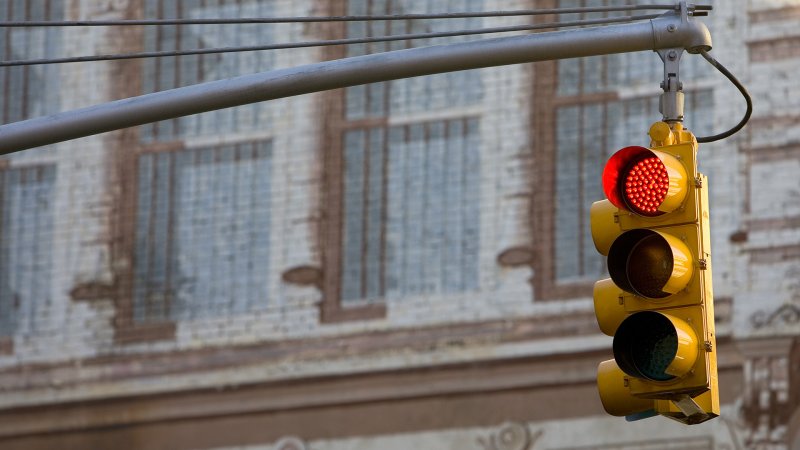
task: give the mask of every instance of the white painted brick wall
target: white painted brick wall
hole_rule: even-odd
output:
[[[509,247],[529,244],[530,142],[531,65],[482,70],[486,94],[482,108],[481,136],[483,140],[481,198],[480,292],[464,295],[411,297],[389,302],[385,320],[320,325],[317,304],[322,298],[318,289],[286,285],[280,278],[282,270],[299,265],[321,265],[318,233],[321,182],[319,144],[314,130],[318,125],[318,96],[312,95],[275,101],[264,120],[266,132],[274,135],[272,247],[269,278],[271,302],[267,308],[242,317],[216,317],[179,324],[176,341],[118,346],[113,341],[114,307],[110,299],[90,304],[72,302],[67,294],[77,283],[112,280],[108,246],[109,216],[115,209],[108,187],[108,153],[102,137],[87,138],[15,155],[13,163],[58,162],[58,174],[52,303],[40,319],[44,331],[18,338],[14,355],[0,357],[0,367],[37,362],[60,362],[100,355],[166,351],[307,337],[334,336],[359,332],[540,315],[558,315],[591,310],[591,299],[584,298],[561,302],[533,302],[530,268],[508,269],[497,266],[496,255]],[[743,199],[749,187],[742,185],[749,170],[737,147],[748,144],[747,133],[728,141],[702,147],[700,159],[711,180],[714,263],[717,296],[734,296],[737,320],[744,325],[755,310],[788,301],[789,293],[782,279],[784,268],[748,267],[740,248],[731,244],[728,237],[744,225]],[[799,59],[766,64],[748,64],[745,41],[791,31],[793,27],[750,29],[740,1],[719,0],[710,20],[716,46],[713,53],[748,84],[756,100],[756,116],[796,114],[800,101],[793,76],[800,67]],[[791,193],[799,189],[797,161],[781,164],[757,164],[749,174],[755,181],[764,180],[753,193],[753,215],[760,213],[792,215],[800,207]],[[63,109],[71,109],[103,101],[110,85],[108,64],[96,63],[63,66]],[[740,118],[742,101],[723,77],[715,75],[715,130],[725,130]],[[103,29],[88,31],[73,29],[65,37],[66,49],[79,53],[113,51]],[[751,145],[772,145],[800,141],[800,127],[788,127],[772,133],[752,133]],[[285,68],[318,60],[319,50],[277,51],[277,65]],[[750,245],[774,245],[800,242],[796,230],[752,236]],[[382,360],[356,362],[360,366],[391,366],[428,361],[429,355],[398,354]],[[98,12],[110,2],[83,0],[80,18],[116,18],[120,9]],[[281,15],[311,15],[310,1],[281,1]],[[529,4],[523,1],[499,0],[492,5],[499,9],[522,9]],[[285,40],[303,40],[319,38],[301,34],[298,27]],[[491,20],[486,25],[499,26],[517,22],[508,18]],[[545,344],[530,343],[525,352],[540,351]],[[291,375],[312,373],[320,367],[308,367]],[[759,197],[763,186],[776,195]],[[172,388],[180,387],[180,380],[170,382]],[[661,80],[648,80],[656,87]],[[189,141],[190,147],[204,141]],[[264,377],[263,372],[250,375]]]

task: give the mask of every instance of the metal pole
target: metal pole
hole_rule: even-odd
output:
[[[266,72],[164,91],[0,126],[0,155],[16,151],[157,121],[252,103],[363,84],[447,72],[540,61],[669,48],[683,48],[695,53],[702,49],[711,50],[711,38],[708,29],[700,22],[690,21],[679,13],[669,12],[651,21],[613,26],[542,33],[388,52]]]

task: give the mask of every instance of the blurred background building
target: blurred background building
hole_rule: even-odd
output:
[[[602,198],[599,176],[607,156],[625,145],[648,145],[647,130],[657,120],[662,64],[654,52],[520,65],[401,80],[216,111],[21,152],[0,160],[0,449],[247,449],[251,450],[440,449],[519,450],[800,449],[800,145],[800,0],[714,0],[715,11],[707,19],[715,44],[713,54],[743,80],[755,97],[755,116],[745,131],[728,140],[700,147],[700,164],[710,183],[722,417],[690,428],[661,417],[632,423],[604,414],[595,389],[596,364],[611,357],[611,339],[598,332],[590,289],[607,272],[589,237],[589,204]],[[383,44],[0,69],[0,117],[4,123],[201,82],[350,56],[476,38],[451,38]],[[275,25],[214,25],[77,28],[0,28],[0,56],[3,60],[216,47],[465,29],[529,23],[529,17],[432,21]],[[75,20],[338,15],[500,10],[624,4],[624,0],[6,0],[0,3],[0,20]],[[725,130],[740,120],[745,104],[732,85],[697,56],[686,55],[687,126],[701,136]]]

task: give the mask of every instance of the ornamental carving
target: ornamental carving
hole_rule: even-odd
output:
[[[750,318],[750,322],[754,329],[758,329],[782,325],[791,325],[800,323],[800,306],[793,304],[785,304],[770,313],[763,311],[759,311],[753,314]]]
[[[784,276],[784,280],[791,280],[787,288],[791,295],[791,300],[778,308],[771,312],[759,311],[753,314],[750,318],[750,322],[755,330],[770,327],[792,325],[800,323],[800,267],[794,266],[787,270]]]
[[[792,338],[764,340],[751,343],[741,343],[743,353],[746,358],[744,370],[745,378],[745,387],[742,397],[742,418],[745,425],[744,435],[746,448],[787,449],[787,426],[793,413],[800,405],[800,390],[797,385],[800,380],[800,346]]]
[[[533,450],[536,442],[544,432],[540,430],[532,434],[527,425],[513,422],[508,422],[501,425],[499,429],[487,438],[479,438],[477,442],[486,450]]]
[[[274,446],[274,450],[308,450],[306,445],[304,441],[296,437],[291,436],[282,438],[276,442]]]

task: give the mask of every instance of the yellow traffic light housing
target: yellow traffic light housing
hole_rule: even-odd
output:
[[[625,373],[620,369],[614,359],[602,362],[598,367],[598,385],[605,387],[599,391],[602,403],[607,412],[612,415],[619,416],[629,416],[647,411],[655,410],[655,400],[640,397],[632,395],[625,380]]]
[[[594,293],[595,310],[601,331],[614,337],[613,350],[615,359],[601,363],[598,369],[598,386],[604,407],[612,415],[643,417],[650,413],[663,415],[687,424],[699,423],[719,416],[719,406],[711,272],[707,179],[696,170],[697,140],[677,122],[672,126],[659,121],[650,128],[651,147],[626,147],[613,155],[604,169],[603,186],[607,199],[592,204],[591,213],[592,238],[598,251],[606,256],[610,278],[596,282]]]

